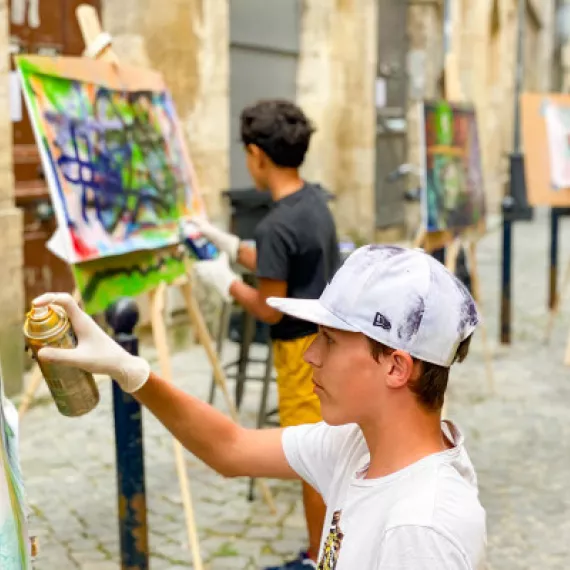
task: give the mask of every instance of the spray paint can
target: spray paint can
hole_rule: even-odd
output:
[[[181,223],[180,229],[181,235],[181,240],[186,246],[189,251],[199,260],[211,260],[216,258],[219,254],[218,249],[202,235],[196,225],[186,220]]]
[[[91,374],[74,367],[54,363],[42,362],[37,358],[37,354],[40,349],[47,346],[58,348],[74,348],[77,344],[77,340],[68,317],[64,309],[56,305],[52,305],[45,307],[32,307],[25,320],[24,331],[27,345],[32,352],[39,365],[53,398],[60,413],[66,416],[73,417],[84,415],[96,407],[100,398],[97,386]]]

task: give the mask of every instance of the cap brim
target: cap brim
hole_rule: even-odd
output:
[[[273,308],[289,316],[323,326],[345,331],[354,332],[358,332],[356,329],[337,317],[322,305],[319,300],[307,299],[297,299],[272,297],[267,299],[267,304]]]

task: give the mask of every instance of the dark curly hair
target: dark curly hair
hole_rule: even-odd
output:
[[[299,107],[289,101],[281,100],[264,100],[247,107],[242,111],[240,120],[241,126],[241,140],[245,146],[253,144],[262,149],[275,165],[283,167],[296,168],[302,164],[309,146],[311,136],[315,130],[312,124]]]

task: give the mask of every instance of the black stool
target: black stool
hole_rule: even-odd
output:
[[[260,397],[256,423],[256,427],[260,429],[267,425],[278,426],[279,422],[276,418],[278,411],[277,407],[267,412],[267,401],[271,382],[275,380],[273,373],[273,360],[272,347],[268,332],[268,327],[260,323],[246,311],[238,312],[240,326],[231,329],[230,324],[231,322],[233,303],[225,303],[222,309],[216,342],[216,349],[220,359],[222,354],[224,341],[228,338],[239,343],[239,358],[223,365],[227,378],[236,379],[235,394],[236,407],[239,411],[242,402],[247,380],[262,381],[262,392]],[[250,349],[253,344],[264,344],[267,348],[266,357],[262,359],[250,357]],[[246,372],[249,363],[265,364],[264,374],[260,376],[251,375]],[[212,375],[209,401],[211,405],[214,401],[216,390],[216,382]],[[251,502],[254,498],[254,478],[250,478],[249,485],[248,498]]]

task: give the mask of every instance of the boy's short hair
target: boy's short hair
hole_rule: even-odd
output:
[[[447,388],[450,368],[427,362],[422,361],[412,357],[414,361],[421,363],[421,370],[419,378],[408,383],[409,388],[415,395],[419,404],[429,411],[438,411],[442,409],[444,403],[445,393]],[[389,355],[396,350],[386,346],[379,342],[367,337],[369,342],[372,356],[378,362],[380,357]],[[468,353],[472,335],[470,335],[459,344],[453,362],[462,362],[466,357]]]
[[[298,168],[303,162],[308,149],[311,136],[315,130],[312,124],[299,107],[289,101],[276,99],[274,100],[264,100],[247,107],[242,111],[240,120],[241,140],[245,146],[253,144],[262,149],[275,165],[283,167]]]

